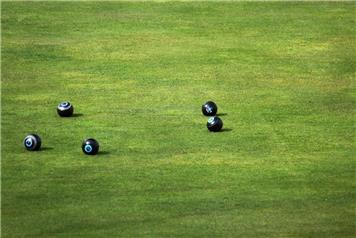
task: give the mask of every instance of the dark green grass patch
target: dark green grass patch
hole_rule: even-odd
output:
[[[1,67],[2,135],[2,237],[352,237],[356,234],[355,163],[355,18],[356,4],[352,2],[245,2],[136,2],[3,2],[1,15],[2,31]],[[205,126],[207,119],[201,114],[200,105],[209,99],[217,103],[226,130],[220,133],[209,133]],[[38,133],[43,138],[43,149],[38,152],[26,152],[22,145],[23,136],[32,132]],[[84,156],[80,147],[82,140],[88,137],[95,137],[101,143],[101,153],[94,157]],[[56,105],[65,99],[74,103],[76,118],[59,118],[56,114]]]

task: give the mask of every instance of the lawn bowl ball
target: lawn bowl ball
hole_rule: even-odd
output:
[[[209,131],[216,132],[220,131],[221,130],[223,126],[223,122],[222,121],[219,117],[215,116],[214,117],[210,117],[207,123],[207,127]]]
[[[34,134],[30,134],[26,136],[23,142],[24,145],[27,150],[32,151],[36,151],[40,149],[41,145],[41,139],[38,135]]]
[[[90,155],[96,155],[98,153],[99,149],[99,144],[95,139],[89,138],[91,139],[86,139],[82,144],[82,150],[85,154]]]
[[[206,103],[202,105],[202,113],[206,116],[215,116],[217,112],[217,106],[214,102],[210,101],[206,102]]]
[[[57,113],[60,115],[58,116],[64,117],[68,117],[72,116],[74,109],[70,102],[66,101],[67,102],[63,102],[59,104],[57,108]]]

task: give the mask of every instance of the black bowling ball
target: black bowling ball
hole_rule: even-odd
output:
[[[24,145],[27,150],[32,151],[36,151],[40,149],[41,145],[41,139],[38,135],[34,134],[30,134],[26,136],[23,142]]]
[[[207,102],[202,105],[202,113],[206,116],[215,116],[217,112],[217,106],[214,102],[210,101]]]
[[[210,117],[207,123],[207,127],[209,131],[216,132],[220,131],[221,130],[223,126],[223,122],[222,121],[219,117],[215,116],[214,117]]]
[[[74,110],[73,106],[70,102],[66,101],[61,103],[57,106],[57,112],[59,116],[64,117],[68,117],[72,116]]]
[[[95,139],[91,138],[83,141],[82,146],[82,150],[85,154],[90,155],[96,155],[98,153],[99,149],[99,144]]]

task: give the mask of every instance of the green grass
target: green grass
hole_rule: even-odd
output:
[[[2,237],[324,237],[354,237],[356,233],[356,155],[355,150],[356,2],[223,2],[135,2],[2,2],[2,37],[1,93],[2,107]],[[211,99],[217,102],[226,130],[220,133],[209,133],[205,126],[207,118],[201,115],[200,107],[203,102]],[[39,152],[26,152],[22,145],[23,136],[32,132],[38,133],[43,138],[43,150]],[[83,138],[95,137],[101,143],[101,153],[93,157],[83,155],[80,146]],[[76,117],[63,119],[56,116],[56,105],[65,99],[74,103]]]

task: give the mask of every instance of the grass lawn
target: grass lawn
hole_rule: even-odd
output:
[[[356,159],[355,140],[356,2],[71,2],[2,2],[1,19],[2,30],[1,83],[2,117],[1,126],[2,237],[324,237],[356,237]],[[207,118],[201,114],[201,103],[212,99],[218,104],[225,131],[218,133],[209,133],[206,128]],[[26,152],[22,144],[23,137],[30,132],[38,133],[44,141],[40,152]],[[98,156],[85,156],[81,150],[81,141],[88,137],[95,137],[102,146]],[[76,116],[71,118],[59,118],[56,113],[56,104],[67,99],[74,105]]]

